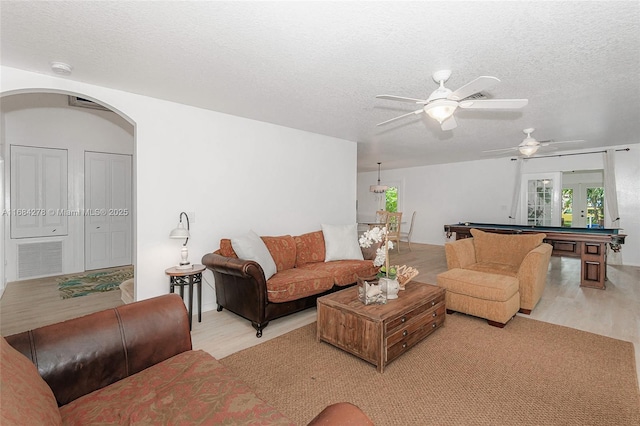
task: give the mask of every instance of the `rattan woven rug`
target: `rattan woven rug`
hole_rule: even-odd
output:
[[[517,316],[503,329],[488,326],[486,321],[456,313],[448,316],[443,327],[386,367],[384,373],[377,373],[375,367],[328,344],[315,342],[315,323],[222,359],[222,363],[233,370],[263,398],[299,424],[305,424],[330,403],[349,400],[367,413],[377,426],[394,425],[640,425],[640,397],[632,343]]]
[[[84,296],[91,294],[104,292],[118,289],[120,284],[128,279],[132,278],[134,274],[133,266],[92,272],[88,273],[62,277],[57,281],[59,293],[62,299]]]

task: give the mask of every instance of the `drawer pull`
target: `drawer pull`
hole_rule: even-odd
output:
[[[431,304],[431,306],[435,306],[436,302],[434,301],[432,301]]]
[[[435,312],[431,315],[434,317],[438,316],[437,315],[437,313]]]
[[[401,321],[403,324],[406,320],[406,318],[404,317],[403,318],[402,316]]]
[[[407,336],[408,335],[408,331],[406,330],[404,330],[402,334],[403,336]]]
[[[436,328],[437,324],[437,323],[434,322],[432,325],[432,328]]]
[[[407,343],[403,343],[402,347],[405,348],[407,347]]]

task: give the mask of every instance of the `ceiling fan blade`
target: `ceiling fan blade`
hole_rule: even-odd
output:
[[[550,140],[548,141],[542,141],[540,142],[542,146],[546,146],[555,144],[572,143],[581,143],[586,141],[584,140],[574,140],[560,141],[556,141]]]
[[[528,99],[486,99],[482,100],[471,100],[460,102],[459,105],[461,108],[470,109],[515,109],[525,107],[528,103]]]
[[[503,152],[512,151],[516,151],[520,148],[516,147],[513,147],[509,148],[497,149],[482,151],[483,153],[496,152]]]
[[[377,126],[383,125],[394,121],[408,116],[413,114],[417,114],[416,115],[424,111],[422,110],[424,109],[420,109],[415,111],[396,117],[391,119],[377,124]]]
[[[445,131],[451,130],[457,127],[457,123],[453,115],[441,123],[441,128],[444,132]]]
[[[389,100],[396,101],[406,102],[419,103],[427,103],[427,100],[416,99],[414,98],[403,97],[391,95],[377,95],[376,98]]]
[[[485,90],[495,87],[500,81],[498,78],[489,76],[481,76],[459,88],[448,96],[448,99],[455,100],[461,100],[465,98]]]

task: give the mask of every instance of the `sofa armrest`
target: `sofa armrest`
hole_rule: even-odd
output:
[[[525,257],[518,270],[519,289],[521,301],[520,306],[521,310],[530,312],[535,306],[539,300],[545,287],[552,248],[551,244],[543,243],[528,253]]]
[[[477,262],[476,258],[475,249],[473,238],[467,238],[459,240],[451,242],[445,243],[445,251],[448,269],[460,268],[464,268]]]
[[[265,276],[261,267],[258,262],[223,256],[216,253],[209,253],[202,257],[202,264],[214,273],[216,298],[219,310],[224,307],[254,322],[259,323],[263,321],[265,308],[268,302],[267,288]]]
[[[332,425],[368,426],[375,425],[360,408],[350,403],[344,402],[340,402],[328,406],[315,417],[307,426]]]
[[[191,350],[192,345],[187,312],[182,299],[176,294],[168,294],[43,327],[6,337],[7,341],[36,365],[40,374],[51,388],[59,405],[64,405],[82,396],[111,384],[180,353]]]

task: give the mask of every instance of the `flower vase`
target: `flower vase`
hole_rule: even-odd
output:
[[[397,279],[385,278],[384,277],[379,279],[382,290],[386,295],[386,299],[392,300],[398,298],[399,287],[399,283]]]

